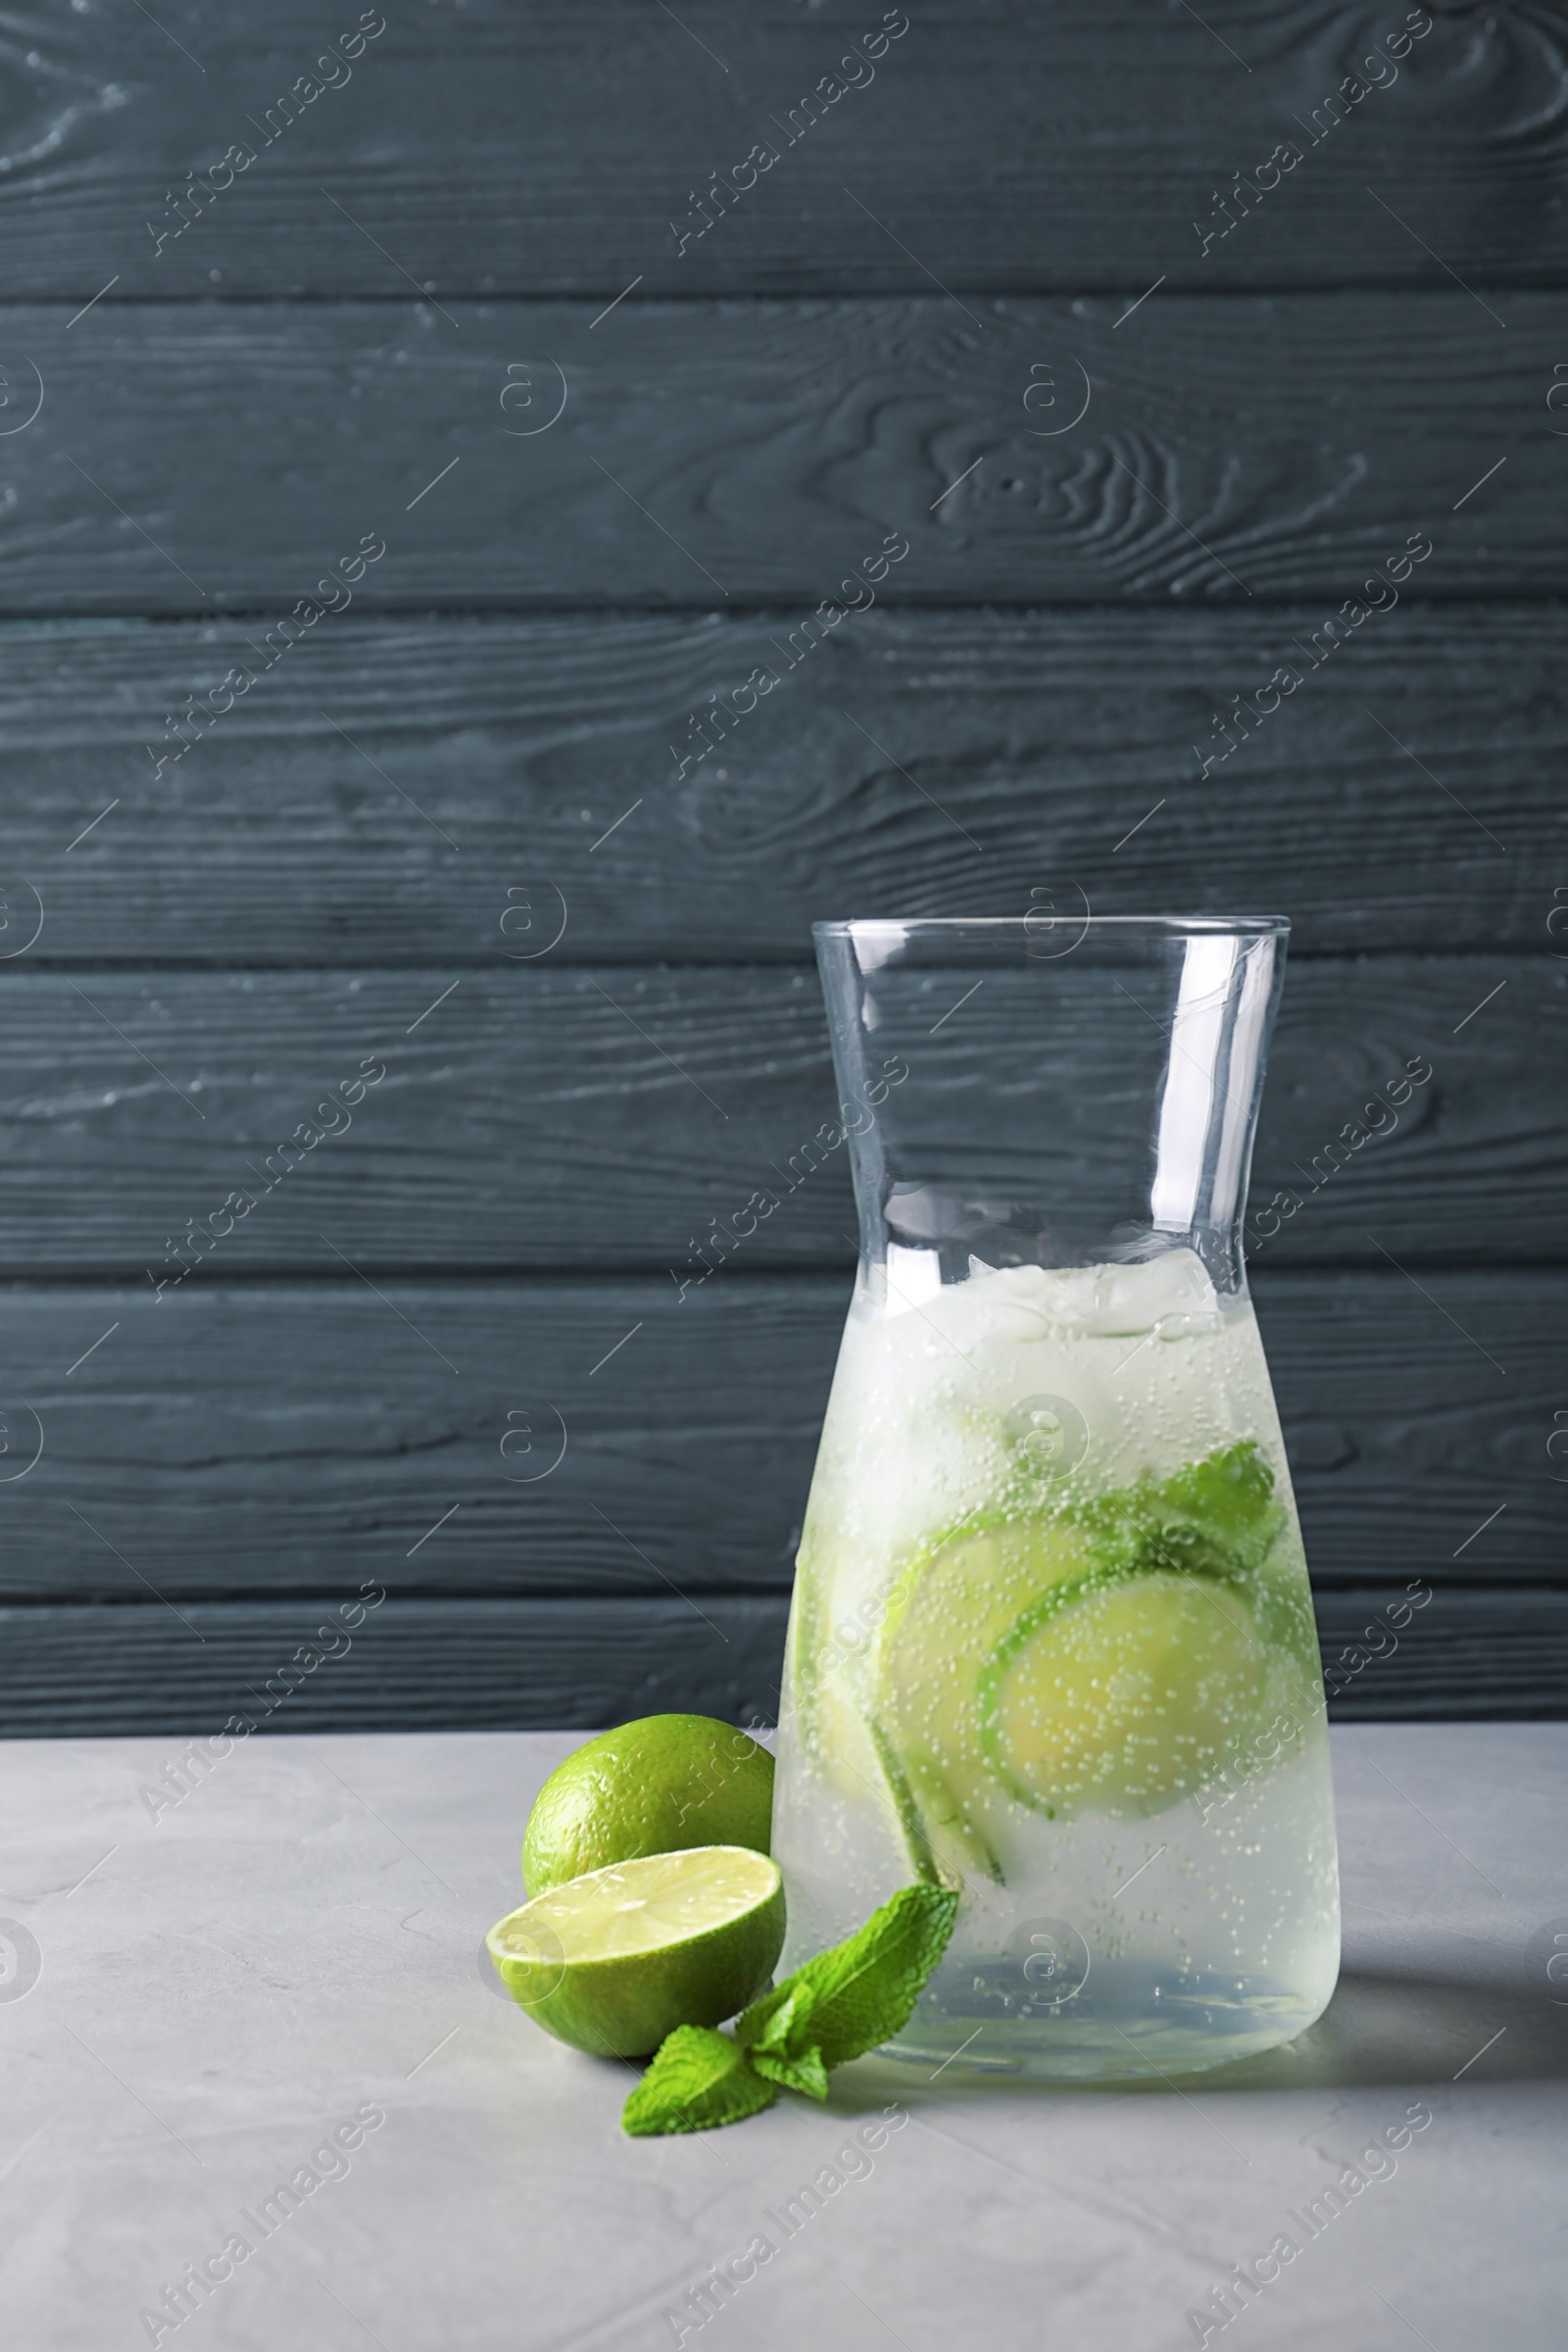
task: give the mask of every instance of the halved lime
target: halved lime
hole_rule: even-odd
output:
[[[738,2012],[768,1982],[786,1933],[781,1874],[772,1860],[747,1847],[714,1845],[638,1858],[570,1880],[511,1913],[489,1930],[487,1944],[498,1973],[512,1994],[546,2031],[573,2046],[604,2056],[645,2056],[680,2024],[713,2026]]]
[[[1160,1572],[1102,1583],[1027,1609],[1000,1644],[978,1681],[986,1756],[1011,1794],[1053,1817],[1088,1809],[1122,1815],[1151,1814],[1202,1785],[1254,1722],[1266,1688],[1266,1651],[1250,1609],[1233,1587],[1197,1576]]]

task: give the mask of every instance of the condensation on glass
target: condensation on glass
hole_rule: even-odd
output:
[[[799,1552],[782,1704],[774,1844],[790,1893],[788,1968],[848,1934],[896,1887],[916,1879],[956,1886],[962,1898],[950,1951],[891,2052],[911,2062],[1098,2080],[1206,2068],[1292,2039],[1324,2010],[1340,1965],[1338,1869],[1321,1670],[1296,1506],[1240,1245],[1250,1153],[1289,925],[1279,918],[1058,918],[837,922],[816,929],[858,1212],[861,1252]]]

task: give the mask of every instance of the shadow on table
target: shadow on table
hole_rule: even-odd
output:
[[[1197,2079],[1215,2090],[1416,2083],[1550,2080],[1568,2078],[1568,2006],[1516,1986],[1434,1976],[1345,1970],[1324,2018],[1293,2043]]]
[[[1473,2084],[1568,2079],[1568,2000],[1561,2003],[1510,1984],[1347,1968],[1325,2015],[1307,2032],[1283,2047],[1206,2073],[1103,2084],[1036,2082],[954,2065],[942,2070],[941,2080],[921,2080],[923,2069],[870,2060],[834,2079],[831,2104],[847,2113],[867,2111],[885,2099],[894,2082],[905,2102],[915,2108],[973,2097],[978,2087],[1009,2099],[1097,2095],[1167,2096],[1174,2089],[1215,2094],[1411,2083],[1428,2086],[1461,2079]]]

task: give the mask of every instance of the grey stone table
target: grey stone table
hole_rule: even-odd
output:
[[[1156,2352],[1205,2339],[1264,2346],[1559,2348],[1568,2338],[1568,1987],[1548,1961],[1568,1948],[1568,1725],[1359,1727],[1335,1733],[1347,1916],[1346,1976],[1326,2020],[1290,2049],[1185,2084],[1094,2091],[990,2086],[865,2062],[839,2075],[826,2110],[793,2098],[738,2128],[682,2140],[629,2142],[617,2128],[629,2073],[550,2042],[480,1973],[483,1929],[518,1899],[517,1842],[531,1795],[576,1735],[252,1739],[155,1811],[141,1793],[180,1752],[176,1742],[16,1743],[5,1748],[0,2189],[9,2341],[26,2352],[114,2352],[154,2341],[216,2352],[511,2352],[693,2344],[744,2352],[835,2352],[843,2346]],[[1285,2234],[1301,2247],[1223,2327],[1212,2291]],[[207,2264],[210,2281],[176,2325],[165,2293]],[[1397,2155],[1357,2163],[1370,2141],[1414,2126]],[[1349,2164],[1365,2185],[1325,2199]]]

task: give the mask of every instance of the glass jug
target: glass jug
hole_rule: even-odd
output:
[[[1340,1967],[1338,1867],[1321,1670],[1306,1568],[1268,1373],[1246,1283],[1240,1234],[1266,1046],[1282,981],[1287,922],[1277,918],[1057,917],[832,922],[814,927],[858,1211],[861,1251],[798,1556],[781,1708],[773,1848],[790,1891],[785,1970],[848,1935],[898,1886],[917,1878],[961,1889],[947,1957],[888,2053],[914,2062],[1086,2080],[1200,2070],[1292,2039],[1326,2007]]]

